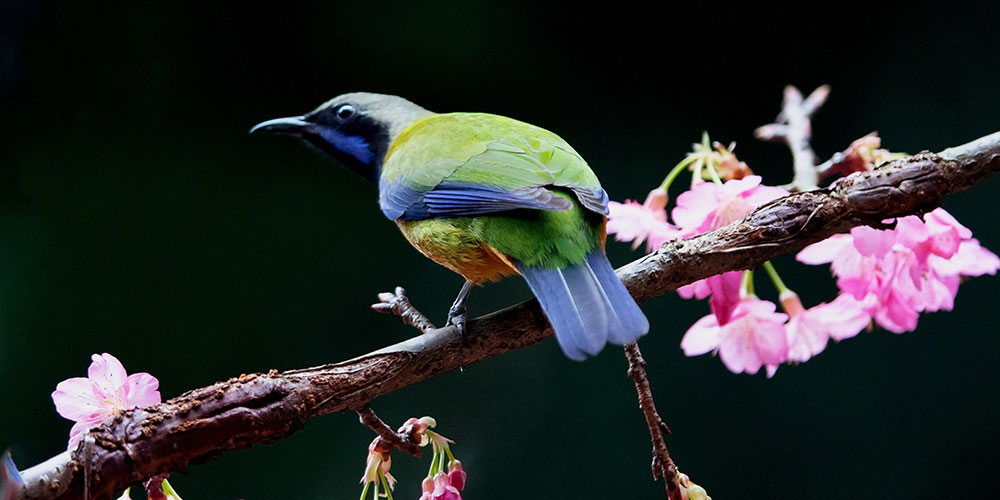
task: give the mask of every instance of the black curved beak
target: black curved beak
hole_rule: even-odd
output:
[[[293,117],[279,118],[265,121],[256,125],[250,129],[249,134],[261,132],[298,136],[300,137],[314,132],[315,128],[315,124],[304,120],[302,116]]]

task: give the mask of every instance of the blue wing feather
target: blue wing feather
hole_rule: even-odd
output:
[[[570,201],[543,187],[531,187],[512,190],[504,190],[487,186],[465,185],[461,184],[439,185],[429,190],[413,189],[401,182],[395,183],[383,179],[380,183],[380,204],[385,215],[390,219],[417,220],[477,215],[519,209],[548,210],[567,210],[572,206]]]

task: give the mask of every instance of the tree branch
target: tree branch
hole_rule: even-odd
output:
[[[650,434],[653,448],[652,453],[653,457],[651,466],[654,481],[662,477],[664,481],[667,494],[669,500],[687,500],[682,498],[680,489],[677,483],[677,469],[669,454],[665,441],[664,435],[670,435],[669,427],[664,423],[656,410],[649,382],[645,370],[645,361],[636,343],[624,345],[625,355],[629,362],[628,375],[633,381],[636,387],[639,405],[644,415]]]
[[[61,454],[22,473],[26,485],[18,499],[84,499],[85,481],[92,500],[110,499],[127,486],[157,474],[180,470],[192,463],[211,459],[226,451],[282,439],[300,429],[307,420],[324,414],[360,409],[376,397],[443,372],[450,371],[494,355],[532,345],[553,334],[536,301],[531,300],[470,321],[465,336],[448,326],[350,360],[301,370],[245,375],[192,391],[155,406],[127,411],[90,432],[79,449]],[[666,243],[662,248],[621,268],[618,273],[639,303],[688,283],[727,271],[753,268],[779,254],[795,252],[809,244],[858,225],[877,225],[887,218],[922,213],[937,207],[946,195],[966,189],[1000,169],[1000,132],[938,154],[924,153],[895,160],[874,171],[840,180],[833,188],[793,194],[762,207],[738,222],[690,239]]]

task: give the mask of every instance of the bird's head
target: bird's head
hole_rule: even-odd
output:
[[[414,122],[433,113],[405,99],[395,96],[360,92],[344,94],[328,101],[306,115],[268,120],[251,128],[250,133],[265,132],[292,135],[301,138],[363,177],[376,182],[383,159],[389,147],[402,131]]]

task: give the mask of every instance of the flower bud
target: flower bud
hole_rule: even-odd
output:
[[[456,459],[449,464],[449,468],[448,479],[450,484],[458,490],[463,491],[466,479],[466,474],[463,469],[460,461]]]
[[[663,210],[669,201],[669,196],[666,190],[662,187],[658,187],[658,188],[651,190],[648,194],[642,206],[647,209],[653,211]]]
[[[795,292],[787,289],[778,296],[783,309],[790,317],[794,317],[804,311],[804,308],[798,296]]]

